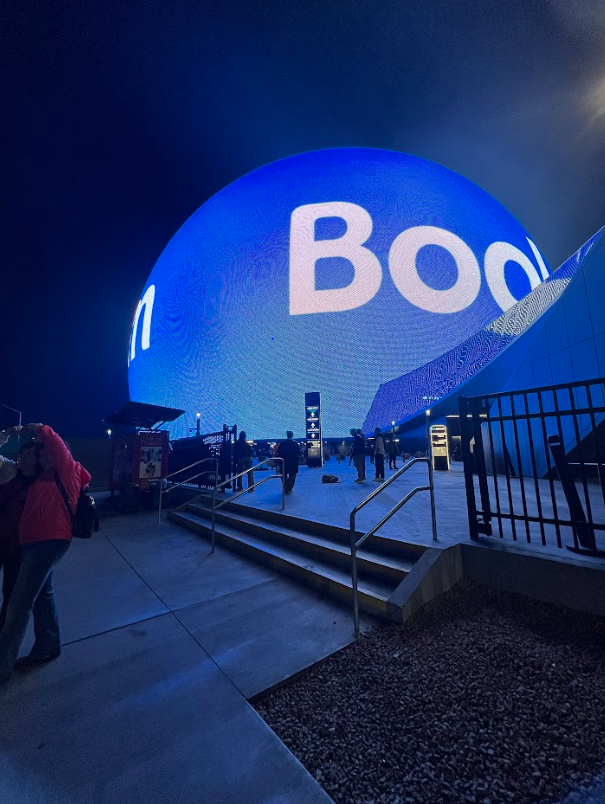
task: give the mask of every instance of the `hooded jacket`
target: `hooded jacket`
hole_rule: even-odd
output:
[[[71,518],[56,481],[57,475],[63,484],[73,513],[75,513],[80,492],[89,484],[91,476],[85,468],[74,459],[65,443],[50,427],[43,425],[35,428],[35,434],[49,452],[54,467],[41,473],[31,485],[29,489],[19,524],[19,543],[24,545],[57,539],[71,540],[72,536]]]

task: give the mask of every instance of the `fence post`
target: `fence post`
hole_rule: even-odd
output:
[[[487,471],[485,459],[485,449],[483,439],[483,433],[481,427],[481,398],[473,398],[471,408],[474,444],[474,460],[478,478],[481,503],[483,515],[483,524],[481,530],[488,535],[491,535],[491,508],[489,490],[487,479]]]
[[[459,413],[459,419],[461,439],[461,450],[463,459],[469,530],[470,538],[474,540],[479,540],[479,532],[477,518],[477,513],[473,475],[473,455],[470,446],[473,435],[472,423],[469,412],[468,398],[464,396],[460,396],[458,401]]]
[[[584,550],[589,553],[597,553],[597,548],[594,529],[588,522],[570,469],[560,435],[553,435],[548,437],[548,442],[568,505],[574,534]],[[567,547],[575,552],[581,552],[577,546],[573,548]]]

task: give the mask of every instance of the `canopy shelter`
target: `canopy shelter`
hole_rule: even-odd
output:
[[[165,423],[174,421],[182,415],[186,411],[155,405],[130,401],[119,411],[110,414],[105,420],[109,424],[129,426],[144,430],[157,430]]]

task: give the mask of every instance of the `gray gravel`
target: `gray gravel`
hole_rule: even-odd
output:
[[[454,802],[522,804],[559,801],[573,791],[580,795],[605,766],[605,621],[465,583],[425,608],[406,627],[382,626],[256,705],[263,717],[336,802],[351,804],[436,804]]]

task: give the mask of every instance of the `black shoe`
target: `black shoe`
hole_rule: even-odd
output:
[[[53,660],[60,656],[60,651],[58,652],[44,655],[39,657],[31,655],[18,659],[14,666],[14,669],[21,672],[28,672]]]

